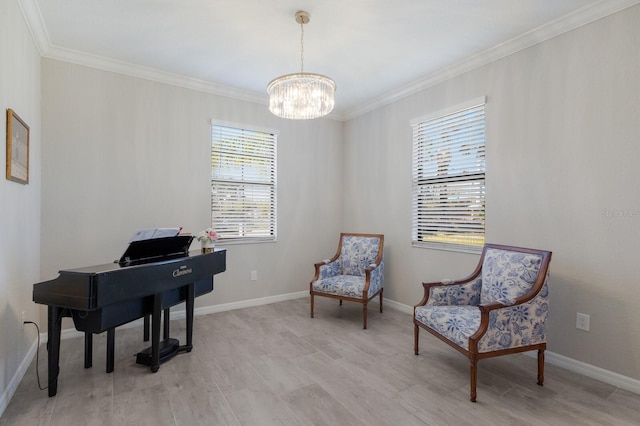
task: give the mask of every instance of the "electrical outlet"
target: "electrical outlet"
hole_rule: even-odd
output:
[[[586,314],[581,313],[577,313],[576,318],[576,328],[585,331],[590,331],[590,316]]]
[[[251,279],[252,281],[256,281],[257,279],[257,271],[251,271]]]
[[[22,322],[22,327],[23,329],[25,324],[26,318],[26,312],[24,311],[23,310],[21,314]]]

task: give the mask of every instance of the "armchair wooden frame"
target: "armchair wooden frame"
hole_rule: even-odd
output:
[[[541,263],[536,280],[530,290],[515,299],[513,306],[528,302],[541,292],[546,280],[552,253],[548,251],[530,249],[492,244],[486,244],[483,249],[481,257],[475,271],[465,278],[449,282],[441,282],[423,283],[424,291],[423,299],[414,308],[414,353],[419,356],[419,329],[422,328],[449,345],[467,357],[470,362],[470,400],[476,403],[477,371],[478,360],[499,356],[534,350],[537,350],[537,384],[542,386],[544,379],[544,352],[546,348],[546,342],[487,352],[478,352],[478,343],[488,330],[489,324],[490,312],[497,309],[506,308],[503,304],[496,302],[477,305],[480,310],[481,320],[478,330],[469,337],[468,350],[462,347],[421,323],[416,317],[415,312],[416,308],[426,304],[430,295],[430,289],[434,287],[470,283],[477,279],[481,272],[484,259],[487,249],[491,248],[533,254],[541,256]]]
[[[332,258],[327,261],[318,262],[314,264],[315,270],[315,274],[310,283],[310,317],[314,319],[314,296],[320,296],[338,299],[340,304],[344,301],[356,302],[363,304],[363,329],[367,329],[367,324],[368,302],[379,295],[380,312],[383,313],[383,286],[380,290],[368,297],[369,287],[370,289],[371,272],[382,264],[383,256],[384,234],[341,233],[339,242],[336,254]],[[326,264],[336,261],[341,255],[343,239],[346,236],[351,236],[360,237],[379,238],[379,243],[378,254],[375,261],[375,266],[368,266],[365,270],[365,283],[361,297],[350,297],[336,294],[314,291],[312,283],[320,278],[320,267]]]

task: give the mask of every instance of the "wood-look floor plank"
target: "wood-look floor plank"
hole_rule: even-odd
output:
[[[316,383],[314,383],[305,387],[292,391],[285,396],[285,400],[302,424],[307,425],[326,425],[363,426],[366,424],[355,416],[337,400]]]
[[[518,354],[479,361],[478,367],[478,403],[469,402],[469,361],[457,352],[427,333],[420,333],[420,355],[413,354],[413,327],[411,315],[387,307],[381,315],[375,302],[369,308],[368,329],[362,330],[362,305],[346,302],[340,307],[336,300],[317,297],[316,318],[309,318],[309,299],[299,299],[195,317],[194,348],[190,353],[180,354],[162,365],[159,372],[152,374],[147,367],[135,364],[135,354],[150,344],[142,341],[142,327],[116,330],[115,372],[105,374],[105,333],[94,337],[94,359],[92,369],[83,369],[83,338],[68,339],[61,342],[61,369],[57,396],[50,398],[36,386],[35,359],[0,420],[0,426],[27,425],[169,425],[364,425],[519,425],[638,425],[640,417],[640,396],[550,364],[545,365],[545,386],[536,385],[536,360],[528,355]],[[172,336],[184,341],[185,323],[184,319],[172,321]],[[40,377],[46,381],[46,348],[40,347]]]

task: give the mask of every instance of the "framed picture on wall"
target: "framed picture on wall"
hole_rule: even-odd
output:
[[[7,109],[6,158],[6,178],[13,181],[24,184],[28,184],[29,176],[29,126],[11,109]]]

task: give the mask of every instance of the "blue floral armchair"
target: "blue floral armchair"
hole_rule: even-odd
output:
[[[479,263],[474,272],[465,279],[435,283],[423,283],[424,296],[421,302],[414,307],[414,351],[418,355],[419,328],[423,328],[463,354],[470,360],[470,401],[476,402],[477,363],[480,359],[533,350],[538,350],[538,372],[537,383],[542,386],[544,378],[544,352],[546,348],[546,322],[548,311],[548,270],[552,252],[489,244],[485,244]]]
[[[383,309],[383,280],[384,276],[383,253],[384,236],[380,234],[369,234],[341,233],[337,253],[331,258],[315,264],[315,275],[310,284],[310,317],[314,318],[314,296],[322,296],[339,299],[341,306],[343,300],[363,303],[363,328],[367,329],[367,306],[369,301],[379,294],[380,300],[380,313]]]

